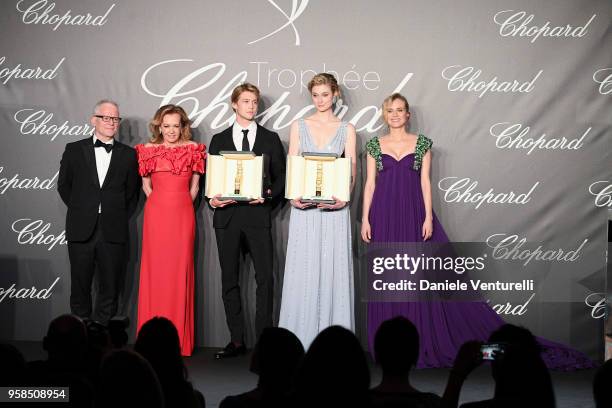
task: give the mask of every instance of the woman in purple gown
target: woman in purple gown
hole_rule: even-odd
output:
[[[430,174],[432,141],[428,137],[407,133],[406,128],[410,115],[408,102],[402,94],[395,93],[384,100],[383,107],[383,117],[389,128],[389,134],[369,140],[366,145],[367,155],[367,175],[364,191],[361,235],[364,242],[449,242],[448,238],[432,209]],[[467,341],[474,340],[486,341],[492,332],[505,323],[486,302],[453,302],[429,301],[425,302],[369,302],[368,307],[368,339],[371,350],[375,332],[383,321],[398,315],[405,316],[416,325],[421,339],[420,354],[417,367],[451,367],[460,346]],[[540,343],[544,349],[543,357],[548,367],[567,370],[591,367],[592,363],[585,355],[568,347],[539,338]]]

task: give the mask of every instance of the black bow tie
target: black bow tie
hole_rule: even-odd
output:
[[[114,144],[112,143],[108,144],[104,143],[98,139],[96,139],[96,141],[94,144],[94,148],[101,147],[102,147],[107,151],[105,152],[110,153],[113,148]]]

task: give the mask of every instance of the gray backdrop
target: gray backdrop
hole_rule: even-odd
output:
[[[194,122],[195,140],[208,144],[212,135],[233,122],[228,100],[232,87],[247,79],[262,90],[259,123],[278,132],[286,146],[290,121],[309,113],[310,101],[305,85],[315,72],[335,72],[344,92],[339,114],[356,125],[361,150],[358,181],[351,206],[355,258],[366,251],[359,238],[364,167],[363,146],[370,137],[384,133],[378,105],[393,91],[400,91],[411,101],[411,131],[423,133],[434,140],[432,175],[433,206],[451,240],[484,242],[502,238],[541,244],[543,249],[579,250],[574,260],[542,263],[541,283],[522,316],[504,315],[507,320],[527,325],[539,335],[567,343],[596,357],[602,349],[602,294],[605,290],[605,222],[612,200],[611,148],[612,102],[612,3],[606,0],[426,1],[181,1],[179,7],[162,1],[127,1],[9,0],[0,4],[0,128],[3,132],[0,153],[0,286],[1,338],[39,341],[52,317],[68,311],[70,278],[66,244],[63,238],[65,208],[56,191],[57,171],[65,144],[90,135],[89,118],[93,104],[102,97],[118,100],[123,118],[118,139],[132,146],[147,140],[147,124],[158,107],[169,102],[183,105]],[[201,204],[197,211],[196,270],[196,344],[219,347],[229,339],[220,294],[220,272],[209,208]],[[138,213],[131,225],[132,240],[121,311],[135,319],[143,198]],[[275,241],[276,313],[279,305],[289,213],[286,205],[275,213],[273,232]],[[249,315],[253,316],[254,283],[249,261],[242,280]],[[356,304],[359,337],[364,339],[364,302]],[[491,305],[505,304],[504,294],[491,293]],[[526,194],[521,201],[507,202],[509,193]],[[491,189],[492,199],[479,201]],[[355,274],[364,274],[356,261]],[[253,330],[250,318],[250,344]]]

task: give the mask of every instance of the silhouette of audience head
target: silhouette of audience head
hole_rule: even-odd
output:
[[[255,347],[252,356],[250,370],[259,376],[258,386],[264,388],[272,388],[280,390],[288,391],[292,384],[295,378],[296,371],[304,356],[305,351],[300,341],[293,333],[286,329],[278,327],[268,327],[263,330]]]
[[[340,403],[344,405],[357,404],[362,404],[367,398],[370,381],[369,370],[365,356],[359,341],[351,331],[339,326],[331,326],[322,331],[314,340],[304,358],[298,378],[296,397],[302,404],[316,403],[320,405],[331,405],[335,403]]]
[[[4,343],[0,343],[0,360],[3,364],[0,364],[0,386],[19,385],[23,385],[22,382],[25,378],[26,363],[24,357],[18,349],[12,345]]]
[[[269,327],[263,329],[255,346],[251,359],[250,371],[258,375],[258,383],[256,388],[241,394],[228,396],[221,401],[219,408],[239,408],[269,407],[271,408],[293,406],[292,393],[298,367],[304,356],[304,349],[300,341],[293,333],[286,329],[277,327]]]
[[[193,387],[187,378],[188,374],[181,355],[178,331],[172,322],[164,317],[154,317],[145,323],[141,328],[138,334],[134,349],[144,357],[151,365],[156,374],[162,389],[166,406],[204,406],[203,396],[198,391],[194,392]]]
[[[555,401],[551,378],[547,368],[541,356],[542,349],[534,336],[528,329],[509,324],[505,324],[491,334],[489,341],[493,343],[505,343],[505,350],[504,354],[492,362],[492,373],[496,383],[495,398],[510,399],[517,402],[535,404],[539,407],[555,407]]]
[[[124,349],[112,351],[103,359],[100,370],[100,381],[96,396],[95,408],[120,406],[163,407],[163,396],[160,384],[154,371],[149,363],[138,353]]]
[[[598,369],[594,378],[593,389],[595,404],[596,408],[606,408],[612,406],[612,360],[608,360]]]
[[[48,352],[48,360],[55,365],[61,366],[67,368],[82,364],[84,356],[86,352],[88,343],[86,326],[81,319],[76,316],[68,314],[64,314],[51,321],[46,335],[43,340],[43,348]]]
[[[399,376],[407,376],[410,370],[417,362],[419,354],[419,335],[417,329],[411,321],[402,316],[398,316],[391,319],[384,321],[379,327],[375,335],[374,344],[375,359],[381,366],[384,375]]]
[[[177,329],[169,319],[162,317],[154,317],[141,326],[133,349],[143,356],[152,366],[158,375],[161,383],[164,383],[167,378],[186,380],[186,370],[182,358],[180,350],[180,342]]]

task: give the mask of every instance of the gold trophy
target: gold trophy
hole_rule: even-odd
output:
[[[243,171],[242,160],[238,160],[237,163],[237,169],[234,184],[234,194],[239,195],[240,195],[240,188],[242,181],[243,175]]]
[[[305,152],[300,156],[287,156],[287,173],[285,191],[285,197],[289,199],[301,198],[302,202],[334,204],[335,198],[342,201],[350,201],[350,185],[351,169],[350,158],[339,158],[337,154],[325,153],[315,153]]]
[[[316,185],[315,192],[315,196],[317,197],[321,197],[322,186],[323,176],[323,164],[320,160],[319,162],[318,160],[317,165]]]
[[[252,151],[222,151],[217,155],[208,155],[207,159],[206,182],[206,187],[205,196],[211,198],[219,194],[219,200],[251,201],[262,198],[263,184],[263,175],[264,155],[256,156]]]

